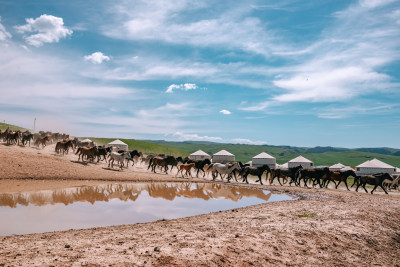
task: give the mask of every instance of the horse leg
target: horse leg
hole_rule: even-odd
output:
[[[366,184],[362,184],[362,186],[364,189],[367,194],[368,192],[365,187]]]
[[[341,183],[341,179],[336,185],[335,188],[337,189],[340,183]]]
[[[388,194],[388,193],[382,185],[383,184],[378,185],[381,187],[386,194]]]
[[[262,180],[262,174],[258,176],[260,184],[263,185]]]
[[[377,183],[371,192],[372,195],[373,193],[378,186],[378,185]],[[386,194],[388,193],[384,190],[386,193]],[[382,186],[382,188],[383,188],[383,187]]]

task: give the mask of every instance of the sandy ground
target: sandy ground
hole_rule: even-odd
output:
[[[275,193],[283,193],[295,196],[300,200],[262,204],[255,206],[179,219],[140,224],[17,236],[0,237],[0,266],[277,266],[281,265],[296,266],[312,266],[324,264],[326,266],[400,266],[400,193],[391,191],[388,196],[379,190],[373,195],[360,192],[348,191],[344,188],[336,189],[312,189],[273,185],[261,186],[253,183],[249,185],[239,185],[267,189]],[[47,189],[56,189],[84,185],[92,185],[118,181],[188,181],[171,175],[149,173],[144,166],[136,167],[121,171],[109,170],[104,162],[97,164],[82,164],[76,162],[77,156],[71,154],[64,156],[54,155],[54,145],[43,149],[0,145],[0,193],[14,193]],[[202,179],[189,179],[193,181],[206,181]]]

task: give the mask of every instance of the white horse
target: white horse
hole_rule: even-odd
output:
[[[120,169],[122,169],[124,165],[124,160],[127,159],[131,159],[129,152],[117,153],[119,152],[111,152],[109,155],[110,159],[109,160],[108,167],[110,167],[110,162],[111,164],[111,168],[113,168],[113,164],[116,159],[120,165]],[[128,165],[127,163],[127,167],[128,169]]]
[[[213,175],[213,176],[213,180],[220,174],[221,179],[223,182],[223,180],[226,174],[227,175],[228,183],[231,179],[230,174],[236,169],[240,170],[240,168],[237,162],[236,162],[231,165],[231,166],[227,164],[217,163],[211,164],[209,168]],[[216,176],[214,176],[215,175],[216,173]]]

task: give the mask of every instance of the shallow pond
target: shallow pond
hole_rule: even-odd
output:
[[[265,190],[245,188],[216,184],[194,183],[132,183],[128,184],[112,184],[96,186],[85,186],[61,189],[9,194],[0,194],[0,235],[4,236],[9,235],[35,233],[106,226],[149,222],[164,219],[172,219],[243,207],[263,203],[276,201],[291,200],[292,198],[286,195],[277,195]]]

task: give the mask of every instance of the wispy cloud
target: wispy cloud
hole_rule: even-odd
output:
[[[199,87],[195,84],[191,83],[187,83],[183,84],[172,84],[167,88],[166,93],[173,93],[174,90],[182,90],[184,91],[195,90]]]
[[[234,143],[243,144],[260,145],[264,145],[268,143],[264,141],[253,141],[249,139],[241,138],[236,138],[231,140]]]
[[[229,115],[232,113],[228,110],[224,109],[219,112],[225,115]]]
[[[305,53],[298,53],[299,49],[280,53],[282,57],[297,55],[293,58],[303,63],[270,69],[270,73],[280,76],[273,80],[273,85],[281,90],[259,104],[241,108],[247,111],[261,111],[279,103],[302,102],[340,102],[375,93],[392,91],[399,86],[390,75],[384,71],[384,67],[400,59],[400,49],[398,45],[400,38],[400,29],[397,22],[400,17],[389,5],[395,1],[389,0],[373,0],[369,1],[361,1],[350,6],[345,10],[332,14],[336,20],[332,26],[324,30],[320,38],[307,48],[301,49]],[[386,16],[389,9],[391,16]]]
[[[191,16],[187,14],[199,14],[208,11],[208,5],[212,4],[207,2],[201,3],[195,3],[187,0],[175,1],[170,3],[161,0],[157,1],[138,1],[133,4],[126,3],[118,5],[114,8],[114,17],[122,27],[116,27],[113,25],[104,26],[103,31],[106,36],[122,39],[133,40],[158,40],[166,43],[179,44],[185,44],[202,47],[213,46],[227,47],[264,55],[266,56],[270,55],[271,48],[276,46],[274,42],[275,36],[273,32],[268,30],[259,18],[248,16],[252,9],[247,3],[231,5],[229,11],[222,5],[213,5],[213,9],[218,9],[218,12],[213,12],[213,17],[203,18],[200,16]],[[219,11],[221,15],[216,15]]]
[[[173,134],[179,138],[179,140],[188,141],[211,141],[215,142],[218,141],[222,141],[222,138],[220,137],[202,136],[197,135],[199,134],[190,134],[179,132],[177,132]]]
[[[45,43],[49,43],[58,42],[60,39],[65,38],[73,33],[73,31],[65,27],[64,23],[62,18],[50,15],[44,14],[39,17],[35,19],[31,18],[26,19],[27,24],[19,26],[15,26],[16,31],[22,34],[26,33],[37,32],[28,36],[24,36],[24,38],[28,44],[38,47],[43,45]]]
[[[328,107],[317,110],[317,115],[319,118],[332,119],[340,119],[349,117],[357,115],[384,114],[397,113],[398,111],[399,104],[383,104],[379,105],[365,104],[364,106],[356,105],[349,106],[343,107]]]
[[[1,24],[1,15],[0,18],[0,41],[4,41],[11,38],[12,37],[10,33],[8,32],[7,31],[5,27]]]
[[[93,63],[94,64],[101,64],[105,61],[109,61],[110,59],[110,57],[105,55],[101,52],[95,52],[90,55],[84,56],[85,61],[89,61]]]

